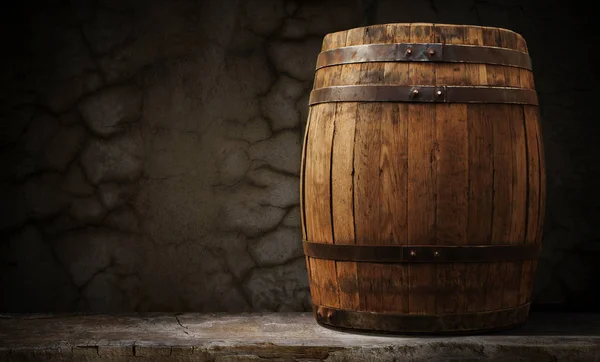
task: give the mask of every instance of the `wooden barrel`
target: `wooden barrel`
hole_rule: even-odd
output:
[[[318,57],[303,148],[301,175],[302,232],[315,317],[320,324],[342,328],[403,333],[462,333],[509,328],[525,322],[528,313],[544,218],[545,188],[544,154],[533,75],[525,40],[513,31],[490,27],[412,23],[368,26],[329,34],[324,38],[322,51]]]

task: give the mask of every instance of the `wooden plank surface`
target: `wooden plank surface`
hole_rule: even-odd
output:
[[[494,86],[504,86],[506,83],[504,70],[504,66],[498,65],[493,65],[490,64],[486,65],[487,75],[487,84]],[[502,47],[502,41],[500,35],[499,29],[490,27],[482,27],[482,32],[483,44],[481,45],[487,46]]]
[[[335,244],[355,244],[354,226],[353,193],[354,188],[353,179],[353,174],[355,131],[355,120],[357,109],[357,103],[339,103],[338,110],[335,121],[335,128],[333,140],[332,161],[331,169],[332,177],[332,204],[334,235]]]
[[[538,146],[540,165],[540,193],[539,198],[540,202],[539,211],[538,230],[536,239],[538,243],[542,242],[545,217],[546,207],[546,170],[545,153],[541,123],[539,109],[538,107],[529,107],[527,111],[526,117],[536,118],[536,122],[538,139]],[[538,262],[536,259],[532,266],[532,270],[531,285],[529,286],[530,296],[533,291],[533,284]],[[530,83],[534,83],[532,79]]]
[[[468,156],[467,105],[449,104],[436,105],[436,120],[438,149],[437,166],[437,176],[436,239],[438,245],[467,245],[468,191]],[[466,310],[466,302],[464,298],[465,270],[465,263],[444,263],[437,265],[436,280],[437,291],[436,304],[436,313],[453,313]]]
[[[492,120],[494,144],[493,163],[493,203],[491,244],[509,244],[510,229],[512,190],[512,146],[508,105],[488,105],[488,111]],[[489,287],[487,293],[487,305],[490,310],[502,308],[507,265],[505,262],[493,262],[490,267]]]
[[[532,117],[531,112],[531,107],[524,106],[523,113],[523,119],[527,159],[527,179],[528,177],[526,226],[525,239],[526,243],[533,243],[537,242],[538,225],[539,219],[540,195],[540,167],[537,128],[535,124],[536,118]],[[519,301],[522,304],[529,300],[529,295],[531,286],[530,280],[532,280],[534,261],[524,262],[521,278],[522,280],[519,296]]]
[[[471,245],[483,245],[491,243],[493,200],[493,129],[492,125],[495,120],[491,118],[487,110],[487,105],[468,105],[469,161],[469,208],[467,242]],[[467,264],[465,288],[469,302],[468,311],[482,311],[487,309],[487,302],[486,295],[489,283],[490,263],[477,263],[475,264]]]
[[[376,102],[359,102],[357,107],[356,132],[354,147],[354,195],[355,217],[355,233],[357,245],[379,245],[381,240],[380,217],[380,171],[379,166],[381,150],[381,129],[382,117],[391,116],[383,111],[388,105]],[[385,286],[386,281],[381,279],[376,265],[372,263],[357,263],[358,286],[361,304],[368,311],[380,311],[385,308],[382,296],[386,293]],[[384,75],[384,63],[362,63],[359,84],[367,85],[372,84],[379,84]],[[386,41],[386,27],[382,25],[366,27],[364,34],[364,43],[380,43]]]
[[[335,125],[340,105],[333,103],[313,106],[316,113],[315,118],[314,132],[309,133],[309,143],[307,155],[311,168],[307,170],[307,180],[311,182],[312,190],[304,190],[310,192],[305,202],[314,208],[307,208],[307,217],[308,221],[307,234],[308,241],[333,243],[335,238],[332,209],[332,166],[331,161],[334,143]],[[312,258],[309,263],[311,268],[310,276],[312,281],[316,286],[310,290],[318,289],[317,294],[319,304],[338,308],[340,304],[340,293],[337,278],[336,261],[316,259]],[[342,67],[333,67],[324,69],[316,73],[313,89],[330,86],[333,82],[341,76]],[[339,32],[328,36],[326,47],[337,48],[345,45],[346,33]]]
[[[311,118],[311,126],[309,130],[306,155],[305,196],[307,239],[314,242],[329,243],[333,242],[332,230],[330,214],[330,169],[331,145],[333,134],[333,124],[331,120],[335,115],[336,103],[324,103],[312,107]]]
[[[465,85],[482,86],[487,85],[487,69],[485,64],[465,64]],[[464,44],[471,45],[483,45],[483,35],[482,28],[478,26],[469,26],[465,28],[464,35]]]
[[[523,118],[523,106],[519,105],[512,105],[509,109],[509,117],[508,122],[510,126],[512,146],[512,199],[510,205],[511,209],[510,216],[510,230],[508,240],[509,244],[521,244],[525,242],[525,236],[527,205],[527,155],[525,141],[525,134]],[[503,304],[503,308],[515,307],[519,305],[519,296],[522,277],[523,261],[517,262],[508,262],[506,268],[506,282],[504,287]]]
[[[322,305],[321,299],[321,295],[320,291],[321,287],[321,279],[314,276],[317,271],[315,269],[315,265],[311,261],[315,259],[305,256],[307,268],[307,272],[309,281],[309,287],[311,296],[311,300],[314,305]]]
[[[467,245],[468,187],[468,141],[467,104],[437,104],[436,109],[436,137],[437,147],[436,152],[437,174],[436,197],[436,241],[438,245]],[[454,313],[466,310],[466,301],[464,297],[465,283],[465,263],[444,263],[436,265],[436,314]],[[452,63],[442,64],[436,65],[435,76],[437,85],[465,85],[465,64]],[[441,25],[436,25],[434,29],[435,33],[435,41],[445,44],[464,44],[464,30],[463,26]]]
[[[545,153],[541,123],[539,109],[538,107],[526,107],[526,117],[533,119],[535,119],[535,124],[537,128],[538,147],[540,167],[539,166],[540,178],[540,190],[539,201],[540,199],[539,214],[537,239],[538,243],[542,241],[546,207],[546,170]]]
[[[379,172],[379,197],[377,201],[379,209],[379,222],[370,226],[380,228],[378,244],[405,244],[407,237],[407,135],[407,105],[400,103],[382,103],[379,117],[374,115],[373,121],[380,123],[380,156],[378,162],[370,165]],[[403,313],[408,312],[408,266],[403,264],[389,264],[361,263],[359,276],[362,284],[361,293],[365,294],[365,306],[369,311]],[[376,63],[370,66],[377,68],[367,76],[370,84],[408,84],[408,63]],[[378,27],[378,31],[369,35],[371,43],[408,42],[409,38],[410,26],[389,25],[384,27]]]
[[[306,181],[305,183],[306,156],[308,137],[310,126],[311,121],[312,107],[309,107],[308,116],[305,130],[304,135],[302,152],[301,159],[300,182],[300,207],[301,225],[302,239],[306,239],[305,206],[305,189]]]
[[[505,80],[506,82],[505,86],[520,88],[520,68],[507,66],[504,66],[503,68]],[[518,45],[517,34],[513,32],[509,31],[499,30],[499,36],[500,46],[504,48],[513,49],[518,49]]]
[[[468,104],[467,109],[468,159],[468,181],[469,185],[468,198],[468,222],[466,243],[470,245],[485,245],[491,242],[492,199],[493,179],[493,136],[492,121],[486,111],[487,104]],[[490,267],[489,263],[467,263],[465,267],[465,283],[464,288],[467,311],[483,311],[487,309],[486,305],[487,301],[486,296]],[[487,85],[487,69],[485,64],[466,64],[465,71],[465,85]],[[464,43],[471,45],[483,45],[483,27],[469,26],[465,28]]]
[[[368,311],[383,313],[392,313],[399,314],[408,312],[408,292],[407,273],[408,269],[399,264],[390,264],[366,263],[358,265],[360,269],[361,296]]]
[[[435,122],[435,105],[425,104],[408,104],[408,156],[409,160],[408,169],[408,240],[409,244],[431,245],[435,244],[436,235],[435,228],[435,195],[437,187],[437,168],[435,156],[435,137],[436,133]],[[435,265],[427,264],[410,264],[409,269],[409,314],[428,314],[435,313]],[[409,63],[409,81],[413,84],[435,84],[435,70],[432,64]],[[434,38],[433,24],[411,23],[410,36],[410,42],[432,42]]]
[[[408,239],[408,107],[407,103],[393,103],[384,105],[383,110],[384,114],[381,118],[381,149],[379,165],[380,171],[380,214],[381,244],[406,244]],[[409,84],[409,64],[406,62],[384,63],[384,80],[386,84]],[[386,41],[394,43],[408,42],[410,38],[410,26],[387,25],[386,30]]]
[[[333,238],[331,218],[330,191],[330,170],[331,148],[333,136],[333,120],[335,117],[336,103],[324,103],[312,107],[311,127],[309,131],[306,155],[305,198],[306,215],[306,236],[309,241],[321,243],[333,243]],[[340,304],[337,289],[337,280],[334,261],[314,259],[310,261],[311,273],[311,279],[316,285],[319,290],[318,294],[321,304],[334,307]]]
[[[333,146],[332,169],[332,205],[334,232],[334,239],[337,244],[356,244],[355,231],[354,188],[354,154],[356,131],[356,120],[358,103],[340,103],[336,120],[336,127]],[[357,266],[356,262],[336,262],[337,278],[339,289],[339,297],[340,307],[355,310],[361,309],[359,293],[359,286]],[[331,85],[352,84],[358,84],[360,80],[360,64],[342,65],[339,78],[332,80]],[[360,45],[364,40],[363,32],[355,29],[346,32],[345,45]]]
[[[538,143],[538,133],[536,125],[532,120],[530,112],[535,107],[527,106],[523,106],[523,124],[525,141],[526,153],[527,185],[527,213],[525,217],[526,222],[524,235],[526,243],[533,243],[537,242],[537,233],[539,221],[540,205],[540,165]],[[520,287],[518,298],[518,303],[523,304],[529,301],[531,296],[533,286],[535,270],[537,266],[537,261],[525,261],[522,266]],[[524,69],[519,69],[519,74],[520,88],[534,89],[533,79],[531,71]],[[517,36],[517,50],[528,52],[527,46],[525,41],[522,36]]]
[[[528,156],[528,202],[527,225],[525,238],[528,243],[536,243],[541,242],[541,233],[543,226],[545,195],[545,173],[543,159],[543,146],[539,122],[539,112],[537,107],[533,106],[524,106],[524,112],[527,154]],[[532,294],[534,278],[537,267],[537,261],[533,261],[526,264],[522,273],[522,280],[524,281],[519,294],[519,299],[529,301]]]

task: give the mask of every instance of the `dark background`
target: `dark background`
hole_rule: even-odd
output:
[[[300,239],[297,189],[300,148],[314,66],[323,36],[330,32],[372,24],[396,22],[425,22],[467,24],[504,27],[522,34],[528,42],[540,101],[547,168],[547,209],[542,251],[535,287],[535,309],[598,311],[600,304],[600,211],[598,119],[596,112],[598,76],[592,11],[575,1],[433,1],[290,1],[284,0],[216,1],[99,0],[95,1],[26,1],[3,4],[0,21],[2,41],[0,107],[0,311],[177,311],[308,310],[310,303]]]

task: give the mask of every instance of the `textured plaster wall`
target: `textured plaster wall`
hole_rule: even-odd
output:
[[[99,0],[95,1],[26,1],[3,12],[2,26],[0,156],[0,311],[178,311],[307,310],[311,304],[300,239],[298,197],[301,142],[315,60],[325,33],[373,23],[426,21],[507,27],[523,34],[529,42],[541,101],[548,172],[548,208],[543,253],[536,285],[536,300],[540,303],[560,303],[574,309],[598,303],[600,241],[598,175],[598,126],[592,90],[599,77],[591,53],[583,9],[558,1],[349,1],[329,2],[276,0],[136,1]]]

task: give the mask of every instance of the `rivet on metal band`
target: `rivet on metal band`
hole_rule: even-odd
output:
[[[320,53],[317,59],[317,70],[324,67],[343,64],[374,62],[446,62],[490,64],[518,67],[531,70],[531,60],[528,54],[518,50],[496,47],[473,45],[430,43],[391,43],[387,44],[369,44],[343,47],[329,50]]]
[[[506,329],[523,323],[528,315],[531,304],[527,303],[516,307],[504,309],[480,312],[435,315],[431,314],[398,314],[345,310],[318,305],[313,305],[313,309],[317,322],[324,325],[346,329],[357,329],[371,331],[399,333],[436,334],[454,334],[467,333],[473,331],[486,331]]]
[[[534,260],[538,258],[541,246],[539,243],[501,245],[470,245],[458,246],[436,245],[363,245],[331,244],[303,241],[304,255],[318,259],[345,261],[389,263],[451,263],[458,262],[462,263],[479,262],[513,261]]]
[[[534,90],[519,88],[476,86],[441,86],[419,85],[412,86],[370,85],[348,85],[344,86],[334,86],[316,89],[310,93],[309,105],[334,102],[411,102],[446,103],[484,103],[515,104],[538,105],[537,94]]]

